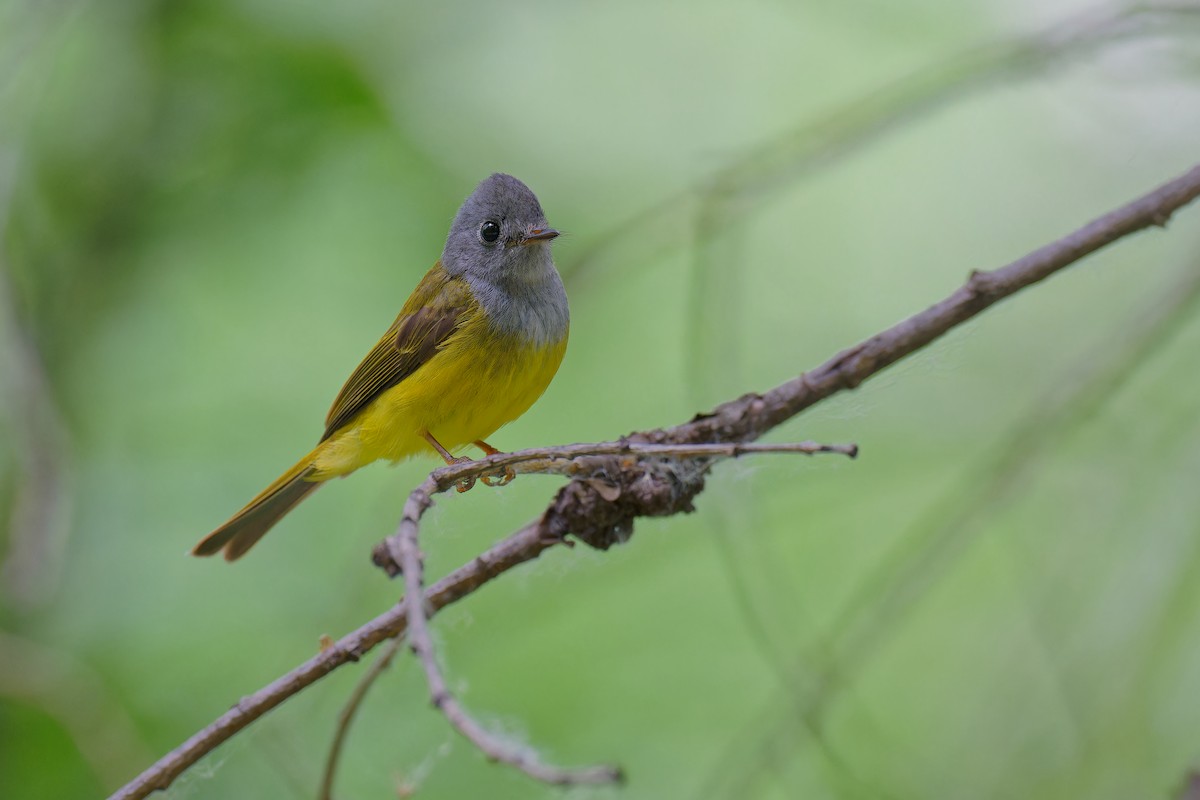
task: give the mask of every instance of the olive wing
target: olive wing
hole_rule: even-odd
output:
[[[471,292],[464,280],[450,277],[438,263],[427,273],[408,300],[395,321],[350,376],[332,404],[326,419],[326,426],[321,441],[328,439],[378,396],[411,375],[439,351],[453,332],[462,324],[473,305]]]

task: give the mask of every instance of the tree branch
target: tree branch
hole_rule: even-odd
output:
[[[399,565],[406,582],[405,601],[410,645],[425,669],[433,704],[443,712],[451,724],[491,759],[515,766],[533,778],[550,784],[614,783],[623,779],[619,768],[604,765],[579,769],[564,769],[542,764],[530,750],[512,746],[492,735],[466,712],[448,687],[435,658],[433,643],[428,630],[422,579],[423,567],[418,540],[420,519],[433,504],[433,495],[502,469],[575,475],[587,470],[587,478],[576,479],[613,504],[631,487],[599,477],[605,475],[636,476],[626,484],[638,485],[657,472],[643,471],[649,458],[695,459],[706,463],[693,474],[700,475],[709,468],[712,459],[737,457],[749,453],[840,453],[854,458],[858,447],[820,445],[812,443],[774,445],[740,444],[691,444],[677,445],[645,444],[623,441],[601,445],[576,445],[492,456],[475,462],[453,465],[436,471],[409,495],[397,533],[376,550],[375,562],[394,576]],[[549,513],[529,526],[552,544],[561,542],[566,531],[552,531]],[[640,456],[640,460],[608,465],[596,457],[609,455]],[[641,506],[636,515],[664,515],[662,508]],[[663,498],[661,491],[640,494],[641,497]],[[673,471],[667,463],[660,464],[658,473]],[[608,541],[596,541],[595,546],[607,548]]]
[[[770,696],[722,758],[716,759],[695,797],[746,797],[791,735],[788,730],[800,720],[806,733],[820,743],[833,703],[904,624],[905,616],[927,596],[981,534],[983,519],[1014,498],[1019,487],[1030,484],[1036,466],[1054,446],[1079,432],[1192,318],[1200,302],[1200,263],[1193,263],[1164,291],[1155,293],[1139,316],[1121,324],[1116,333],[1076,360],[1078,371],[1062,375],[1052,389],[1029,403],[1019,422],[1002,435],[991,453],[974,465],[962,465],[960,478],[909,525],[854,588],[826,629],[832,633],[820,652],[806,651],[791,663],[803,662],[812,675],[812,686],[798,699]],[[1199,553],[1191,563],[1179,565],[1177,587],[1163,608],[1188,602],[1177,597],[1198,583],[1191,576],[1200,575]],[[1130,686],[1151,685],[1145,674],[1128,676]],[[1148,636],[1148,641],[1164,641],[1168,634]],[[1040,621],[1035,616],[1029,624],[1036,633]],[[1069,714],[1070,702],[1063,697],[1059,702]],[[1167,612],[1160,619],[1174,619]]]
[[[1200,195],[1200,165],[1137,199],[1097,219],[1070,234],[992,272],[973,271],[965,285],[940,302],[828,360],[825,364],[761,395],[753,393],[723,405],[689,423],[646,436],[649,441],[732,441],[753,439],[814,404],[844,390],[852,389],[897,361],[923,347],[990,306],[1126,236],[1152,226],[1164,227],[1174,212]]]
[[[702,489],[704,470],[693,470],[691,476],[662,465],[662,457],[628,455],[586,456],[605,460],[593,466],[621,469],[598,483],[595,477],[576,478],[562,488],[537,523],[521,529],[424,591],[424,608],[412,601],[388,611],[340,640],[337,644],[243,700],[115,794],[113,798],[140,798],[169,785],[184,770],[259,717],[330,672],[406,629],[408,605],[432,613],[476,590],[488,581],[559,543],[568,532],[599,548],[628,537],[635,517],[691,510],[691,498]],[[678,426],[634,435],[613,446],[644,444],[730,443],[755,439],[819,401],[857,385],[1008,296],[1047,277],[1103,247],[1144,228],[1164,225],[1174,212],[1200,195],[1200,166],[1068,235],[994,272],[973,272],[966,284],[944,300],[827,361],[819,367],[762,394],[748,394]],[[394,570],[396,547],[386,545],[376,548],[376,558]],[[482,459],[482,466],[498,469],[513,455]],[[435,472],[427,481],[446,480],[456,473],[453,467]]]
[[[339,714],[336,730],[328,752],[317,800],[333,800],[333,789],[340,757],[351,725],[368,692],[378,678],[388,668],[403,645],[403,637],[394,638],[360,679]]]

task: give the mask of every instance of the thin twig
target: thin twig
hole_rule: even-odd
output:
[[[843,391],[854,389],[892,364],[924,347],[996,303],[1044,279],[1124,237],[1149,227],[1165,227],[1173,213],[1200,196],[1200,166],[1195,166],[1176,179],[1005,266],[989,272],[974,271],[964,285],[944,300],[839,354],[822,365],[760,395],[752,393],[722,405],[688,423],[648,435],[645,440],[657,442],[726,441],[755,438],[815,404]]]
[[[401,635],[390,641],[388,645],[359,680],[338,716],[338,722],[326,761],[322,776],[318,800],[331,800],[337,769],[350,726],[370,689],[376,681],[390,665],[401,648],[405,639]]]
[[[608,765],[566,770],[541,763],[532,751],[507,744],[491,734],[468,714],[449,689],[438,665],[427,623],[428,616],[423,601],[423,568],[418,541],[420,518],[433,504],[433,495],[478,478],[507,469],[513,472],[548,472],[575,476],[588,469],[582,458],[610,455],[696,459],[734,458],[749,453],[838,453],[854,458],[858,451],[856,445],[824,445],[812,442],[781,444],[752,444],[740,443],[667,445],[619,441],[610,443],[570,445],[494,455],[474,462],[452,465],[436,471],[409,495],[398,531],[387,543],[391,563],[400,566],[405,578],[409,644],[425,670],[433,703],[455,727],[490,759],[510,764],[536,779],[551,784],[611,783],[621,780],[621,770]]]
[[[682,425],[627,437],[629,442],[675,443],[726,442],[754,439],[825,398],[854,387],[1006,297],[1045,278],[1097,250],[1143,228],[1165,224],[1173,213],[1200,195],[1200,166],[1054,243],[994,272],[973,274],[967,284],[941,302],[838,355],[821,366],[763,394],[751,394],[725,404]],[[406,621],[404,607],[394,608],[367,623],[327,650],[248,697],[165,756],[112,797],[138,799],[167,786],[188,767],[255,720],[333,670],[360,657],[382,641],[404,632]],[[431,613],[471,593],[495,577],[559,544],[561,534],[596,519],[613,520],[614,504],[604,499],[601,489],[573,479],[558,495],[537,523],[521,529],[433,585],[424,595]],[[628,524],[640,509],[628,503],[615,519]],[[679,497],[672,514],[689,508],[690,496]],[[647,511],[668,514],[666,507]]]
[[[496,454],[472,461],[440,468],[431,474],[439,493],[461,482],[495,474],[508,469],[515,473],[558,474],[571,477],[591,471],[591,465],[577,460],[583,457],[620,455],[682,459],[723,459],[752,454],[839,454],[854,458],[859,454],[857,444],[831,445],[808,441],[795,443],[756,443],[734,442],[710,443],[651,443],[624,439],[610,442],[555,446]]]
[[[394,537],[397,559],[402,566],[406,587],[405,599],[410,647],[424,668],[434,704],[458,730],[491,760],[508,763],[541,782],[559,785],[618,782],[623,778],[619,768],[604,765],[574,769],[566,769],[543,764],[532,751],[507,744],[490,733],[469,715],[450,691],[436,661],[433,644],[429,632],[422,583],[423,566],[418,544],[419,517],[432,505],[432,494],[437,490],[437,482],[431,477],[410,495],[397,533]]]
[[[465,464],[457,464],[434,471],[432,476],[440,493],[464,480],[471,481],[507,468],[517,473],[544,473],[552,471],[574,475],[579,467],[569,460],[580,456],[629,455],[686,458],[735,458],[752,453],[836,453],[853,458],[858,455],[858,445],[826,445],[808,442],[778,444],[659,445],[614,441],[597,445],[570,445],[506,453],[502,453]],[[337,767],[349,726],[371,686],[389,665],[403,642],[398,637],[362,677],[342,709],[325,764],[319,796],[320,800],[331,800]],[[471,722],[452,699],[453,706],[439,705],[463,733],[469,736],[466,729],[480,729],[479,723]],[[540,781],[551,775],[543,766],[530,763],[521,769],[534,770]],[[576,780],[554,780],[551,776],[550,783],[581,782]],[[611,781],[606,773],[602,780]],[[487,752],[487,745],[480,748]]]
[[[178,776],[218,746],[267,713],[340,667],[356,662],[381,643],[404,634],[408,623],[403,603],[392,607],[253,694],[242,698],[230,709],[188,739],[111,796],[112,800],[134,800],[168,788]],[[538,557],[542,552],[558,543],[540,539],[534,526],[529,526],[500,541],[480,555],[432,585],[426,592],[427,605],[434,612],[476,591],[490,581],[520,564]]]

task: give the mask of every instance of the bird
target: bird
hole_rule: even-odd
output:
[[[383,458],[395,462],[432,449],[449,465],[472,460],[452,453],[472,443],[489,456],[500,452],[486,441],[497,429],[523,415],[546,390],[564,358],[570,329],[567,295],[552,257],[551,243],[560,233],[548,224],[536,195],[513,176],[496,172],[482,181],[462,204],[452,221],[443,252],[412,292],[393,323],[348,378],[329,409],[320,441],[310,452],[192,549],[193,556],[210,556],[222,551],[227,562],[242,557],[288,512],[324,482]]]

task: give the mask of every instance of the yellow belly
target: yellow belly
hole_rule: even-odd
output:
[[[485,439],[505,424],[519,417],[540,397],[558,369],[566,349],[567,339],[545,346],[536,346],[490,331],[481,316],[454,334],[439,352],[412,374],[368,404],[347,426],[324,442],[315,452],[313,480],[323,480],[348,473],[378,459],[399,460],[421,452],[435,453],[421,434],[427,430],[451,452],[478,439]]]

